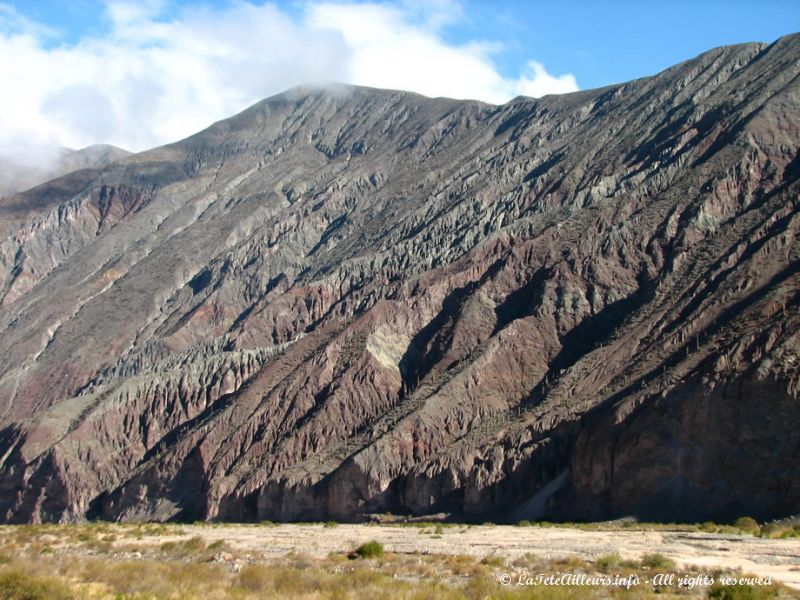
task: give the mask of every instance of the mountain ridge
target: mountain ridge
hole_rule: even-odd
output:
[[[14,157],[8,156],[0,156],[0,198],[14,195],[56,178],[60,177],[74,171],[90,168],[101,167],[131,154],[127,151],[109,144],[94,144],[78,150],[66,148],[58,148],[56,152],[57,156],[39,160],[30,165]]]
[[[5,521],[110,519],[355,520],[375,512],[452,513],[464,518],[607,518],[627,514],[663,519],[783,516],[797,512],[797,340],[798,35],[767,45],[743,45],[712,50],[653,77],[564,96],[514,100],[502,106],[356,88],[349,94],[272,97],[183,141],[133,156],[81,178],[59,180],[27,193],[43,212],[17,219],[0,203],[0,221],[10,233],[0,246],[0,406],[0,510]],[[784,441],[776,451],[767,446],[774,436]],[[737,451],[749,439],[750,457]]]

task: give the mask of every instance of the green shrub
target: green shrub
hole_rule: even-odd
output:
[[[382,557],[384,554],[384,547],[378,542],[374,540],[361,545],[355,550],[355,554],[359,557],[367,559]]]
[[[206,546],[205,541],[199,536],[195,536],[183,542],[183,547],[187,553],[195,553],[203,550]]]
[[[163,553],[172,554],[179,556],[187,556],[199,553],[206,548],[203,538],[196,536],[187,540],[178,542],[171,541],[161,544],[160,549]]]
[[[659,553],[645,554],[641,560],[642,567],[657,569],[674,569],[676,565],[674,561]]]
[[[713,522],[708,521],[701,524],[699,528],[701,531],[709,533],[718,533],[720,529],[719,525]]]
[[[334,528],[338,527],[338,523],[334,521],[328,521],[324,523],[324,527],[327,528]]]
[[[621,557],[619,553],[614,553],[608,555],[602,556],[595,561],[595,564],[598,569],[599,570],[604,573],[608,572],[610,569],[619,567],[622,561]]]
[[[744,516],[746,517],[741,517],[734,522],[734,526],[739,529],[752,532],[756,532],[760,531],[760,527],[757,521],[751,517]]]
[[[725,585],[715,584],[708,590],[708,599],[725,600],[760,600],[775,597],[775,590],[769,587],[763,588],[759,588],[748,585]]]
[[[763,537],[769,537],[776,536],[782,534],[785,530],[779,526],[773,523],[769,523],[764,525],[760,528],[760,535]]]

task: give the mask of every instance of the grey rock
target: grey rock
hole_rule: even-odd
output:
[[[467,519],[642,517],[664,519],[728,518],[746,514],[768,519],[797,514],[800,495],[799,252],[800,36],[717,49],[651,77],[612,87],[540,99],[518,98],[502,106],[356,87],[300,88],[272,97],[183,141],[45,184],[0,205],[0,478],[0,517],[5,521],[71,521],[100,516],[120,520],[217,519],[256,520],[360,519],[381,512],[418,515],[444,513]]]

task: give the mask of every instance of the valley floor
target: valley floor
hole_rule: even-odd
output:
[[[316,525],[276,525],[268,528],[230,525],[220,527],[194,526],[183,527],[185,535],[202,537],[211,543],[221,540],[242,551],[263,553],[276,558],[290,552],[322,557],[337,552],[345,552],[373,539],[381,542],[387,551],[404,554],[433,554],[466,555],[481,559],[491,555],[515,560],[529,553],[547,561],[574,557],[589,561],[617,553],[624,559],[637,560],[648,554],[659,553],[675,561],[679,566],[697,565],[711,570],[717,568],[736,568],[774,578],[800,590],[800,539],[772,539],[738,534],[711,534],[694,531],[656,530],[591,530],[563,527],[528,527],[489,525],[456,527],[414,527],[390,525],[341,525],[331,529]]]
[[[497,598],[712,597],[721,598],[800,597],[800,538],[770,538],[738,533],[707,533],[694,526],[532,526],[462,525],[423,523],[410,525],[266,524],[119,525],[101,523],[80,525],[0,526],[0,598],[121,598],[143,600],[147,598]],[[721,578],[753,577],[770,578],[775,584],[753,579],[725,587]],[[589,578],[608,578],[603,585],[585,585]],[[566,574],[576,578],[546,582]]]

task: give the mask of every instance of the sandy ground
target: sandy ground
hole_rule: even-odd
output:
[[[212,526],[182,525],[183,537],[200,536],[210,543],[222,539],[234,549],[279,557],[291,551],[321,558],[332,552],[350,551],[366,541],[377,540],[390,552],[401,553],[462,554],[480,557],[496,555],[512,559],[529,553],[547,559],[576,556],[590,560],[616,552],[626,559],[637,559],[648,553],[661,553],[681,565],[692,564],[708,568],[709,573],[716,567],[740,568],[744,572],[772,578],[800,590],[800,539],[764,539],[751,536],[670,531],[589,531],[571,528],[495,526],[447,527],[440,536],[433,533],[433,529],[375,525],[339,525],[330,529],[319,525],[284,525],[264,526],[230,525]],[[147,539],[154,544],[179,538],[173,536],[159,536]]]

